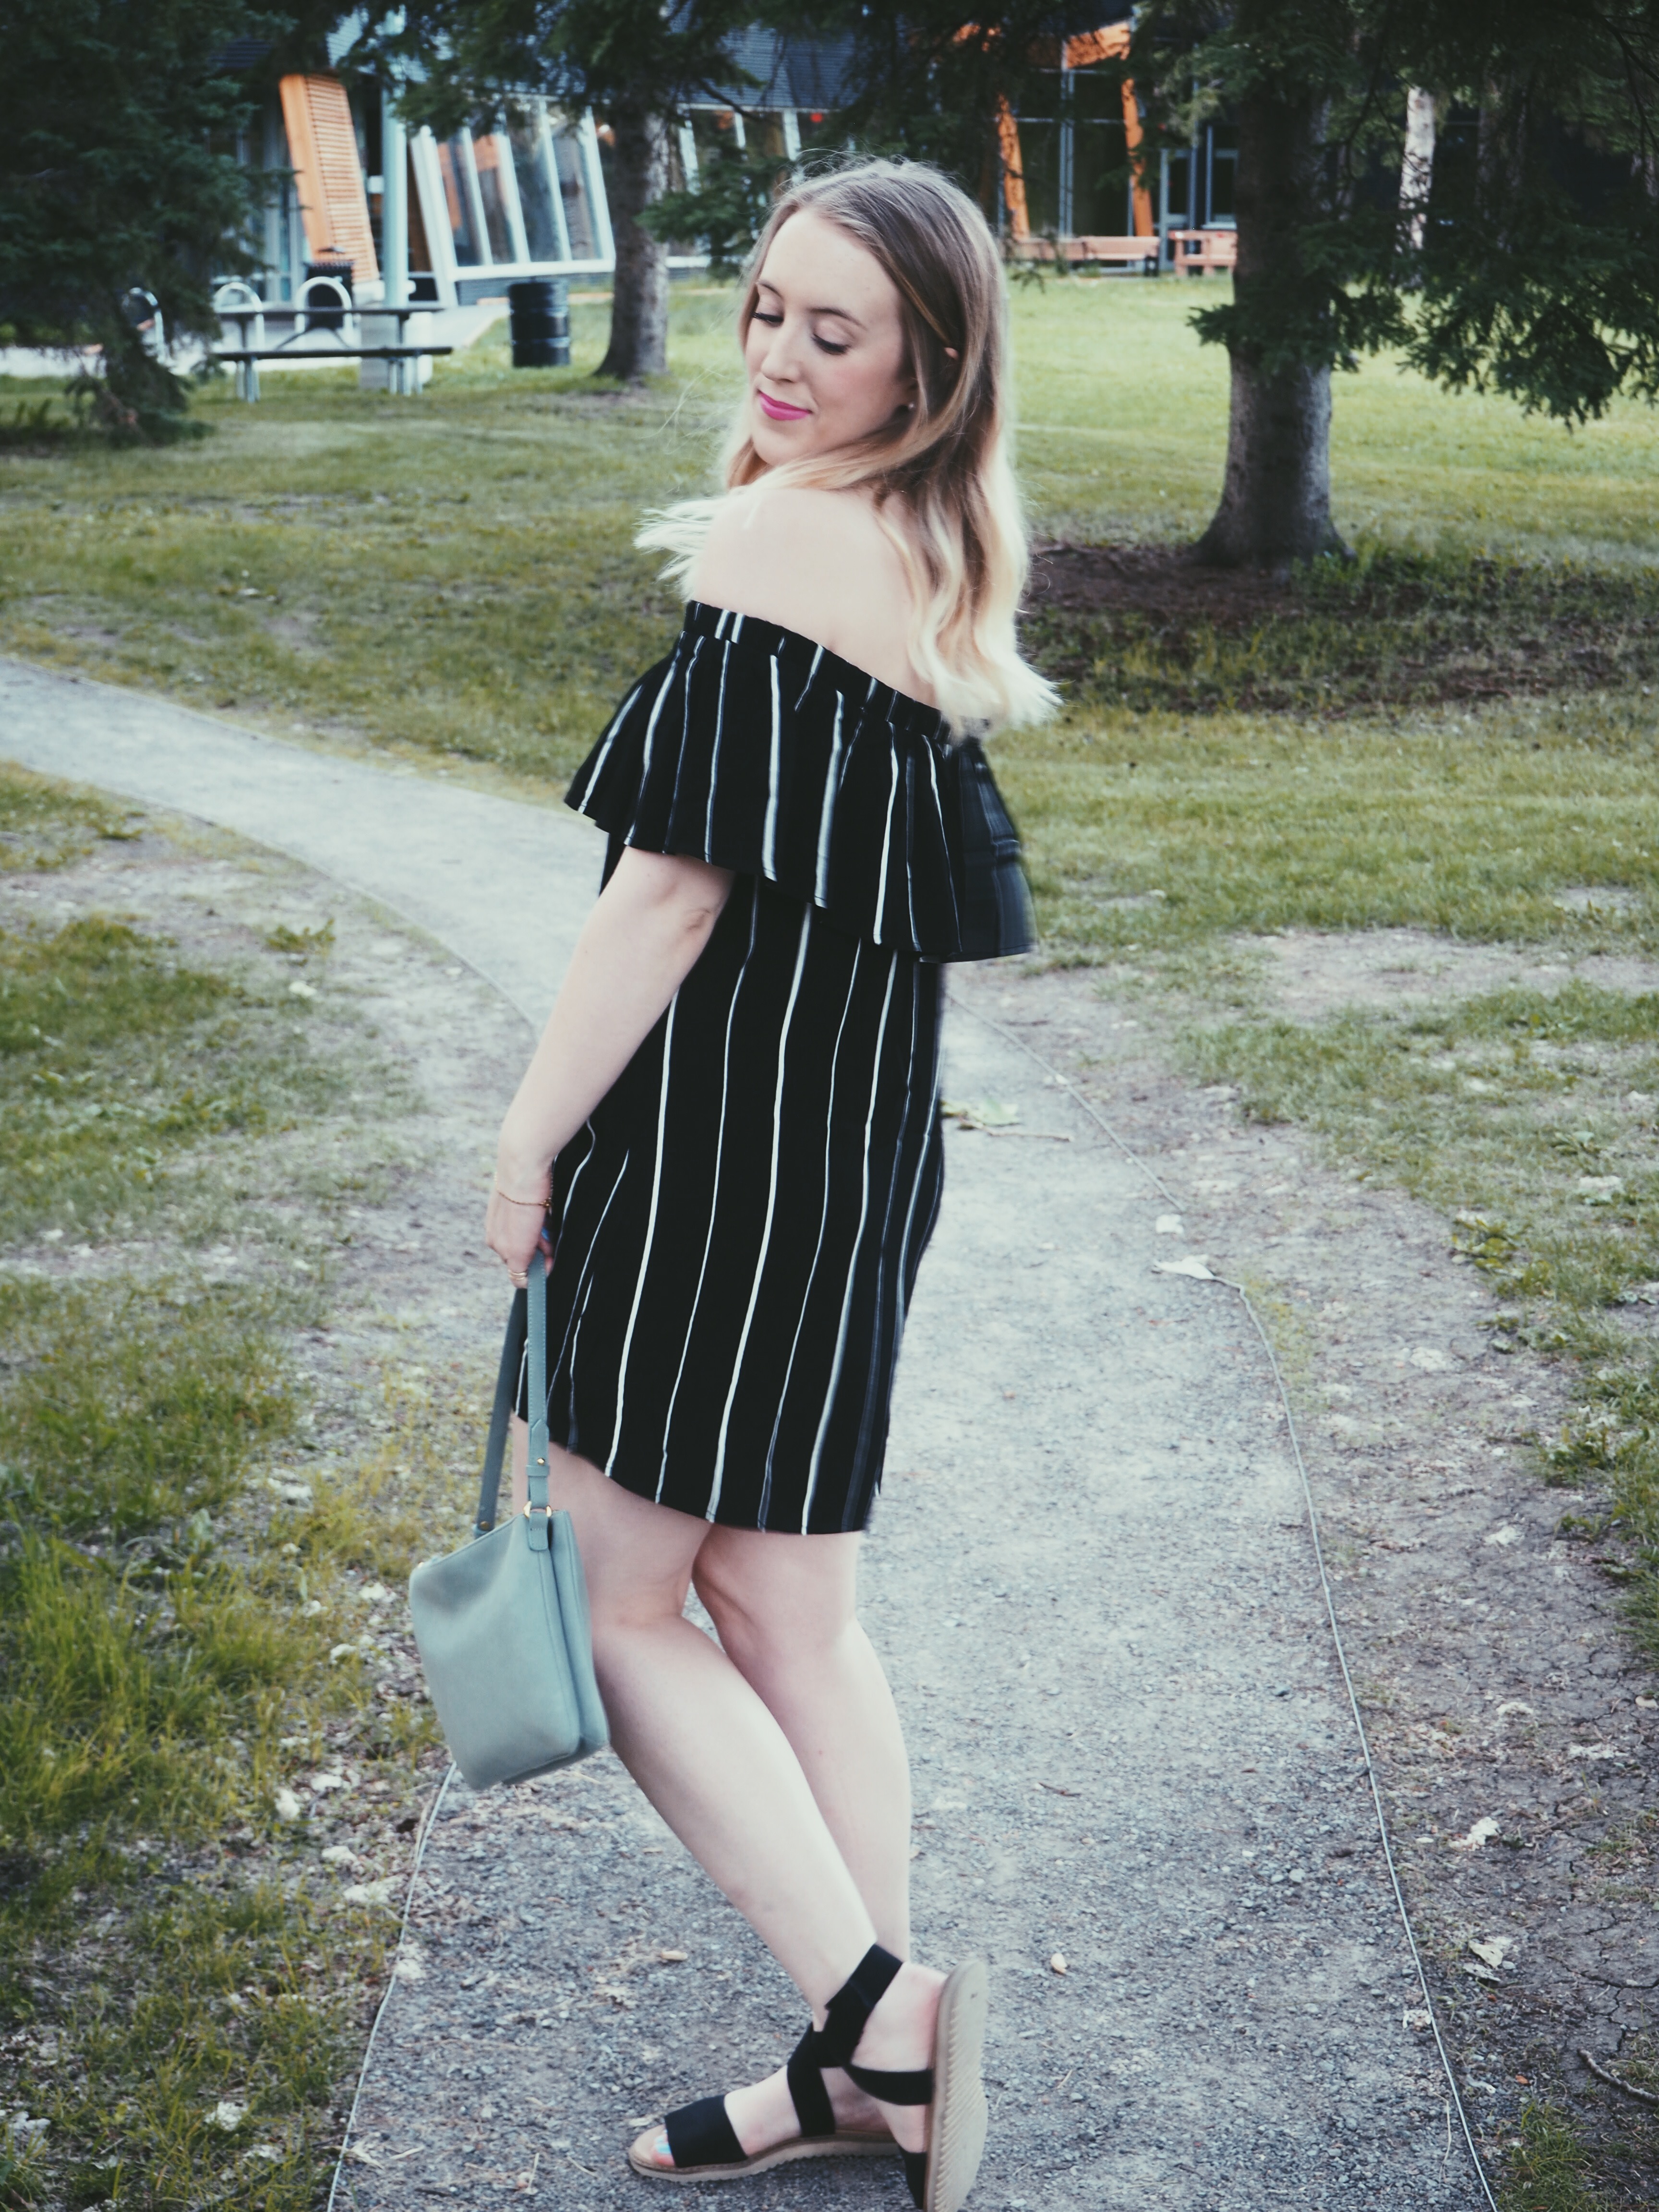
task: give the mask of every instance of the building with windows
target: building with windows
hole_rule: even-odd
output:
[[[255,289],[272,308],[299,302],[307,278],[322,270],[348,278],[355,301],[368,307],[386,300],[389,259],[398,299],[444,309],[501,297],[509,282],[538,276],[604,276],[615,267],[607,188],[610,134],[601,120],[532,99],[514,124],[436,138],[429,130],[405,131],[382,92],[328,71],[283,76],[242,149],[243,159],[271,173],[272,187],[256,240]],[[1143,150],[1140,114],[1133,88],[1107,65],[1127,52],[1127,19],[1060,40],[1024,112],[1002,116],[1002,228],[1014,253],[1079,253],[1091,243],[1132,264],[1131,241],[1150,242],[1144,266],[1169,266],[1170,236],[1232,230],[1236,137],[1224,125],[1210,125],[1188,145],[1160,147],[1137,179],[1132,158]],[[723,143],[793,159],[842,105],[848,52],[844,42],[793,38],[756,27],[739,39],[734,57],[747,80],[692,101],[682,114],[671,149],[671,190],[696,189],[701,170]],[[671,266],[687,271],[704,264],[695,239],[671,252]],[[344,53],[347,33],[331,43],[331,59]]]

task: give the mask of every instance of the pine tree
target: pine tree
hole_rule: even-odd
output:
[[[0,329],[11,343],[52,348],[102,347],[105,375],[83,386],[106,425],[127,434],[165,435],[182,421],[185,397],[177,377],[146,348],[129,294],[153,295],[169,339],[214,332],[211,277],[251,265],[242,244],[252,210],[252,179],[235,157],[235,135],[252,114],[250,80],[232,66],[231,41],[254,31],[264,43],[295,30],[294,17],[258,16],[227,0],[4,0],[0,25]]]

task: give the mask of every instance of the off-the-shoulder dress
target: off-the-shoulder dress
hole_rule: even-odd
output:
[[[725,1525],[811,1533],[862,1528],[880,1480],[900,1335],[943,1186],[938,1072],[944,963],[1027,950],[1033,936],[1017,839],[977,740],[952,741],[943,717],[794,632],[693,602],[673,652],[635,686],[572,784],[567,800],[609,833],[606,878],[625,848],[698,858],[735,872],[732,893],[708,944],[653,1031],[553,1169],[548,1366],[550,1434],[634,1493]]]

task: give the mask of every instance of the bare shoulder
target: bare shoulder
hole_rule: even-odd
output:
[[[727,497],[716,516],[687,582],[696,599],[797,631],[901,690],[915,691],[918,684],[907,652],[911,592],[902,558],[866,499],[856,493],[763,483]]]

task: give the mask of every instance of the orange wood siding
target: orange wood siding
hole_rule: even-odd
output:
[[[292,75],[281,79],[279,93],[310,258],[349,259],[356,285],[378,281],[379,275],[363,177],[345,86],[334,76]]]

